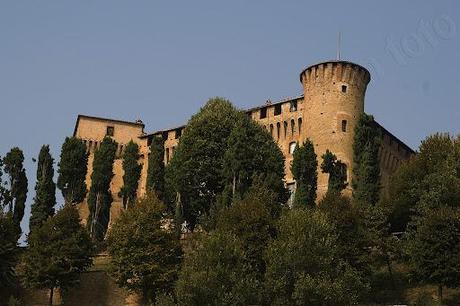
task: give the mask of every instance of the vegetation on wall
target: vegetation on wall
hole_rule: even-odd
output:
[[[353,195],[354,201],[360,203],[374,205],[378,202],[381,191],[380,190],[380,174],[379,151],[382,137],[380,131],[375,125],[374,118],[370,115],[363,113],[359,119],[355,128],[353,148],[353,181],[352,179]]]
[[[85,182],[87,173],[88,156],[87,149],[82,140],[75,137],[67,137],[64,142],[61,149],[60,160],[58,164],[58,173],[57,186],[61,191],[66,204],[74,204],[82,202],[85,198],[87,191],[87,187]]]
[[[148,158],[147,181],[147,189],[153,190],[157,194],[158,198],[164,201],[165,184],[164,177],[165,168],[164,159],[164,139],[160,136],[155,136],[152,138],[152,142],[150,146],[150,153]]]
[[[124,172],[123,179],[123,185],[120,191],[120,195],[122,198],[123,203],[123,207],[126,208],[134,204],[136,200],[139,181],[141,175],[142,165],[139,164],[138,161],[140,157],[139,150],[139,146],[131,140],[126,146],[123,155],[122,167]]]
[[[296,188],[293,206],[296,207],[314,207],[316,204],[317,178],[318,174],[317,171],[318,163],[313,144],[308,138],[301,146],[297,146],[294,151],[292,164],[291,166],[291,170],[293,177],[296,182]]]
[[[113,175],[113,165],[117,148],[117,143],[109,137],[105,137],[101,143],[99,148],[94,152],[93,171],[91,175],[91,186],[89,191],[88,200],[89,213],[88,222],[88,227],[92,238],[101,241],[104,239],[110,218],[110,209],[112,201],[112,195],[110,189],[110,185]]]
[[[328,150],[326,150],[326,153],[322,155],[323,163],[322,161],[321,168],[323,173],[329,173],[328,184],[328,188],[327,193],[339,193],[348,186],[347,179],[347,172],[346,165],[342,161],[337,159],[337,156]]]

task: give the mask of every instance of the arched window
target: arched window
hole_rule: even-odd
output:
[[[293,154],[296,148],[297,144],[296,142],[291,142],[289,145],[289,153],[292,154]]]
[[[342,120],[341,125],[342,132],[346,132],[347,130],[347,120]]]
[[[270,124],[270,134],[273,138],[273,124]]]
[[[295,131],[295,120],[293,119],[291,119],[291,134],[294,135]]]
[[[288,125],[288,124],[285,120],[284,123],[284,137],[285,139],[287,135]]]
[[[281,127],[279,121],[277,124],[277,139],[281,138],[280,137],[280,131]]]
[[[298,121],[298,127],[299,135],[301,133],[302,123],[302,118],[299,118]]]

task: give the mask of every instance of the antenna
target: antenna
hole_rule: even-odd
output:
[[[337,51],[337,60],[340,61],[341,57],[341,49],[340,51],[341,45],[341,32],[339,32],[338,35]]]

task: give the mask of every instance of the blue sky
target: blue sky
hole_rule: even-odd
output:
[[[41,144],[50,144],[55,158],[59,156],[60,146],[65,136],[71,135],[78,113],[130,120],[143,119],[147,132],[184,123],[209,97],[224,96],[241,108],[246,108],[302,93],[298,74],[305,67],[323,60],[335,59],[338,32],[342,33],[342,59],[356,62],[368,68],[373,76],[366,95],[365,109],[390,131],[415,149],[428,134],[440,131],[459,134],[460,106],[458,96],[460,61],[457,57],[460,50],[460,5],[458,1],[316,1],[205,1],[4,1],[0,2],[0,103],[1,107],[0,134],[0,155],[4,155],[13,145],[24,149],[30,185],[27,212],[34,194],[36,165],[31,160],[38,155]],[[22,227],[27,231],[27,220]]]

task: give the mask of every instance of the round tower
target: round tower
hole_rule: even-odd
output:
[[[342,61],[329,61],[310,66],[301,72],[300,79],[304,89],[304,116],[306,137],[313,141],[318,160],[318,199],[321,199],[327,190],[328,182],[328,174],[322,173],[320,166],[323,161],[321,157],[328,149],[347,165],[347,180],[349,184],[346,193],[351,195],[351,178],[353,163],[353,147],[354,129],[360,116],[364,111],[364,99],[367,86],[370,80],[370,72],[362,66],[350,62]]]

